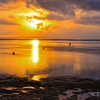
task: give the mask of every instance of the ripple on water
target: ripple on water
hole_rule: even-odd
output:
[[[19,88],[14,87],[1,87],[1,89],[10,90],[15,90]]]
[[[35,87],[28,86],[26,87],[21,88],[24,89],[29,90],[27,89],[31,90],[29,89],[35,89]]]

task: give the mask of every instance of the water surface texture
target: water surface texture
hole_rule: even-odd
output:
[[[35,80],[39,80],[41,78],[51,77],[66,76],[79,76],[83,77],[99,79],[100,77],[100,41],[71,41],[53,40],[0,40],[0,74],[9,74],[23,77],[30,74],[35,77],[31,77]],[[13,55],[13,52],[15,52],[15,55]],[[71,45],[68,44],[71,43]]]

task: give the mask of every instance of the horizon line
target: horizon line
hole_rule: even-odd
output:
[[[100,41],[100,39],[39,39],[35,38],[37,39],[0,39],[1,40],[60,40],[73,41]]]

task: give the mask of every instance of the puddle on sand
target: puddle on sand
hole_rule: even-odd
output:
[[[19,95],[19,93],[11,93],[14,95]]]
[[[10,90],[16,90],[18,88],[14,87],[1,87],[1,89]]]
[[[28,86],[26,87],[21,88],[24,89],[28,90],[29,88],[29,90],[32,89],[36,89],[34,87]]]
[[[2,93],[0,93],[0,97],[5,96],[12,96],[12,94]]]
[[[44,89],[44,87],[40,87],[40,89]]]
[[[92,96],[93,97],[100,97],[100,92],[90,92],[82,94],[81,95],[82,90],[78,88],[76,89],[74,88],[73,90],[69,89],[69,90],[63,92],[67,95],[61,95],[60,93],[59,98],[59,100],[70,99],[72,99],[72,96],[76,95],[77,99],[78,100],[84,100]]]
[[[27,91],[23,90],[22,89],[22,93],[27,93]]]

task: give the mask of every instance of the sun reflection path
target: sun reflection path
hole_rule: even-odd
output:
[[[39,41],[37,40],[33,40],[33,59],[34,63],[37,63],[38,61],[38,49]]]

